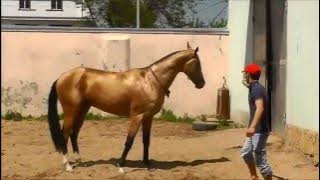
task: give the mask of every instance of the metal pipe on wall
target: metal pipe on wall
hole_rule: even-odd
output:
[[[140,28],[140,0],[136,0],[136,28]]]

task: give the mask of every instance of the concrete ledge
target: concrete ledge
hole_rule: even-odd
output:
[[[85,27],[64,27],[42,26],[32,26],[12,25],[1,25],[1,30],[5,32],[44,32],[67,33],[65,32],[72,33],[117,33],[140,34],[180,34],[184,35],[188,34],[193,35],[224,35],[228,36],[229,35],[229,31],[225,28],[187,28],[183,29],[175,28],[166,28],[162,29],[150,28],[138,28],[140,29],[132,28],[107,28]]]
[[[286,144],[290,146],[298,149],[302,151],[313,159],[314,163],[315,164],[319,163],[319,133],[317,132],[305,129],[295,126],[288,124],[287,123],[286,130]]]

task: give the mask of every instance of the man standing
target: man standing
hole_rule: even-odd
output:
[[[255,64],[251,64],[245,67],[244,74],[243,83],[249,90],[249,94],[248,98],[249,100],[250,118],[248,127],[246,130],[246,134],[247,140],[245,141],[241,150],[241,155],[243,158],[249,169],[251,177],[250,178],[251,180],[258,179],[256,169],[256,165],[264,178],[265,179],[272,179],[272,171],[270,166],[267,161],[266,150],[266,143],[271,129],[270,126],[270,118],[268,112],[268,99],[266,91],[264,87],[258,82],[261,72],[261,68]]]

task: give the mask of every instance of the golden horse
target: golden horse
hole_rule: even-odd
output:
[[[198,89],[203,88],[205,83],[201,69],[201,65],[198,53],[198,47],[194,51],[187,42],[187,50],[178,51],[170,54],[162,58],[149,66],[142,68],[130,69],[123,72],[113,72],[81,67],[75,68],[63,74],[53,83],[49,96],[48,117],[48,121],[52,139],[55,147],[57,151],[63,154],[63,162],[67,171],[72,171],[72,168],[67,157],[68,150],[67,145],[69,137],[70,137],[74,153],[78,155],[77,161],[80,161],[79,150],[77,140],[78,135],[86,114],[91,106],[112,114],[128,117],[130,124],[124,150],[118,164],[122,172],[125,165],[126,157],[133,143],[135,137],[140,126],[142,125],[144,150],[143,162],[149,167],[149,155],[150,133],[153,116],[159,112],[164,102],[165,95],[169,96],[170,91],[168,90],[178,73],[181,72],[185,73]],[[62,129],[60,126],[57,105],[59,99],[64,115]]]

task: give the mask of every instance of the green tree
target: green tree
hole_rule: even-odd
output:
[[[185,27],[192,28],[204,28],[208,26],[206,25],[204,25],[206,24],[197,17],[196,19],[193,19],[188,22]]]
[[[189,25],[185,18],[186,10],[194,12],[194,8],[201,0],[140,0],[140,26],[144,28],[155,27],[169,27],[180,28]],[[99,0],[85,0],[86,6],[88,8],[92,18],[95,22],[102,21],[106,22],[109,27],[136,27],[136,0],[109,0],[105,1]]]
[[[222,18],[223,19],[221,19],[217,21],[213,21],[208,24],[207,24],[199,19],[199,18],[194,19],[196,20],[191,20],[187,25],[187,27],[198,28],[223,28],[227,27],[227,20]]]
[[[206,27],[205,23],[198,18],[197,17],[195,23],[194,28],[201,28]]]
[[[135,27],[136,23],[136,1],[128,0],[110,0],[107,8],[106,9],[106,17],[105,17],[111,27]],[[150,6],[148,1],[145,1],[140,3],[140,13],[142,16],[140,17],[140,21],[141,27],[153,27],[154,23],[155,22],[157,17],[156,13],[149,8],[149,6]]]
[[[217,21],[212,21],[209,25],[209,27],[214,28],[223,28],[227,27],[227,23],[228,23],[226,19],[222,18],[221,18],[219,22],[219,20]]]

